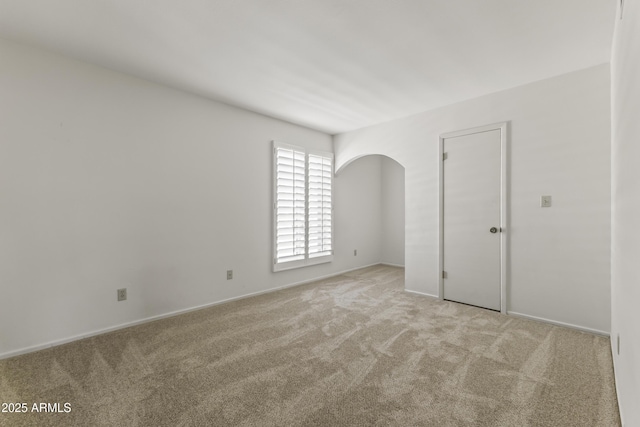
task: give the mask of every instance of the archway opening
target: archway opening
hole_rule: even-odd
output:
[[[366,196],[368,200],[353,206],[354,214],[349,216],[348,223],[343,223],[341,228],[344,233],[340,233],[354,248],[354,255],[359,242],[377,243],[375,260],[380,263],[401,267],[405,266],[405,168],[395,160],[387,156],[375,154],[360,157],[343,166],[338,173],[338,179],[343,178],[354,184],[349,185],[346,193],[342,195],[352,204],[354,200],[362,199]],[[371,194],[376,194],[375,203],[371,203]],[[369,226],[363,231],[361,220]],[[367,212],[360,211],[366,202]],[[358,234],[365,233],[361,236],[356,234],[355,230],[360,230]],[[369,254],[374,248],[368,247]]]

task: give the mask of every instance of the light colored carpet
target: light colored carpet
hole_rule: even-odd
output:
[[[314,283],[214,307],[134,327],[26,355],[0,361],[0,394],[2,402],[70,402],[71,413],[0,414],[0,425],[159,426],[165,425],[302,426],[620,426],[608,338],[508,316],[469,306],[404,293],[402,268],[376,266]]]

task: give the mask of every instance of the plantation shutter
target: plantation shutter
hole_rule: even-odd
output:
[[[310,258],[332,254],[332,158],[320,155],[310,154],[308,156],[308,254]]]
[[[305,153],[292,148],[276,147],[275,152],[276,184],[275,231],[275,264],[305,259],[305,230],[306,214]]]
[[[278,271],[331,261],[333,257],[332,236],[332,190],[333,154],[321,152],[307,152],[305,148],[274,142],[274,271]]]

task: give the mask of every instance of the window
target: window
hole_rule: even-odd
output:
[[[332,190],[333,154],[309,150],[305,148],[274,142],[274,271],[278,271],[331,261],[333,257],[332,236]]]

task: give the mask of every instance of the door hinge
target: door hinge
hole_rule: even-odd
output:
[[[444,152],[442,156],[442,160],[445,161],[443,160],[447,160],[448,156],[448,153]]]
[[[445,279],[447,278],[447,273],[446,271],[442,271],[442,278]]]

